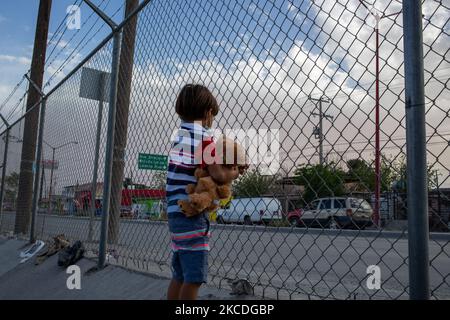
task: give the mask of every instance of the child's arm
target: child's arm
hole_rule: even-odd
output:
[[[208,172],[213,179],[214,180],[219,183],[223,183],[227,182],[227,178],[228,178],[225,170],[222,165],[218,164],[212,164],[210,165],[209,165],[205,168],[209,171]]]

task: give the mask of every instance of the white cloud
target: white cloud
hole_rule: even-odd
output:
[[[222,114],[219,118],[219,126],[281,126],[285,131],[286,136],[284,148],[301,150],[318,144],[311,136],[312,128],[318,122],[309,115],[314,105],[306,100],[308,95],[319,96],[323,93],[333,99],[333,103],[327,106],[327,112],[336,117],[332,123],[326,123],[327,131],[326,144],[363,140],[372,143],[374,131],[375,77],[375,40],[373,27],[364,21],[370,13],[355,0],[341,1],[334,6],[335,0],[315,1],[310,13],[314,18],[314,24],[323,31],[315,44],[324,43],[318,50],[309,50],[304,41],[294,41],[283,60],[277,61],[271,56],[262,59],[255,55],[248,43],[243,45],[248,56],[233,63],[228,68],[220,62],[211,60],[196,61],[181,65],[177,61],[177,72],[168,76],[158,70],[170,67],[172,62],[167,61],[157,66],[149,65],[146,70],[135,69],[134,101],[138,104],[147,103],[152,109],[162,112],[160,119],[175,117],[166,108],[168,103],[175,101],[178,88],[187,81],[205,83],[218,95],[222,105]],[[380,24],[381,107],[382,137],[405,136],[403,77],[402,15],[394,19],[383,19]],[[440,95],[440,99],[429,105],[427,115],[428,129],[432,127],[442,131],[450,122],[438,120],[445,116],[438,110],[446,107],[444,101],[450,98],[448,89],[443,91],[435,80],[426,85],[427,96]],[[355,151],[356,147],[350,147],[348,155],[373,157],[373,151],[369,144],[363,155]],[[222,46],[225,52],[232,52],[233,44],[221,40],[210,43],[216,46]],[[296,22],[302,18],[302,13],[292,4],[287,8]],[[135,106],[140,119],[144,118],[151,124],[154,113],[147,119],[145,110]],[[377,9],[384,12],[389,1],[377,1]],[[424,29],[424,40],[437,37]],[[315,154],[315,150],[301,151],[297,155]],[[440,56],[441,68],[449,65]],[[389,12],[399,10],[398,6],[390,6]],[[436,51],[440,42],[430,43]],[[406,152],[386,148],[385,152]],[[161,149],[166,145],[161,134]],[[431,65],[426,61],[425,69],[429,69]],[[442,18],[436,16],[438,25]],[[295,160],[305,161],[305,156]],[[440,161],[446,161],[447,157],[441,157]],[[137,131],[131,137],[140,135]],[[392,147],[391,143],[384,147]],[[449,75],[449,70],[444,74]]]
[[[50,81],[44,91],[48,90],[51,88],[64,78],[68,72],[75,68],[82,59],[83,55],[79,52],[76,52],[66,58],[62,58],[54,60],[52,59],[52,63],[46,66],[46,72],[44,76],[44,84]]]
[[[16,86],[11,84],[0,84],[0,101],[1,107],[0,111],[3,116],[7,119],[9,123],[15,120],[22,114],[23,110],[23,103],[22,105],[24,95],[27,89],[27,84],[23,81],[22,84],[17,90],[15,90],[13,94],[8,101],[4,101],[12,93]],[[4,128],[0,130],[1,133]]]
[[[55,40],[48,41],[48,46],[53,45],[57,47],[62,49],[69,48],[68,43],[68,42],[62,39],[57,40],[59,41]]]
[[[224,56],[200,59],[176,60],[173,55],[155,62],[141,57],[155,48],[152,43],[140,42],[136,51],[142,59],[134,67],[127,149],[127,171],[136,170],[135,156],[138,152],[167,153],[169,145],[169,138],[178,121],[173,108],[180,87],[187,82],[197,82],[206,84],[218,98],[222,109],[217,121],[219,128],[275,127],[281,129],[283,148],[289,153],[282,165],[289,168],[303,162],[317,163],[317,142],[312,135],[312,131],[318,120],[309,113],[314,110],[314,103],[308,100],[308,94],[317,97],[324,94],[332,99],[332,104],[324,104],[324,112],[334,116],[333,121],[324,121],[326,150],[345,152],[340,159],[347,159],[352,157],[373,158],[374,111],[374,57],[375,41],[372,27],[365,22],[369,12],[359,6],[357,0],[340,1],[314,1],[309,14],[318,30],[323,30],[311,49],[311,39],[292,41],[282,59],[270,53],[263,58],[254,52],[248,34],[239,34],[243,41],[237,44],[220,39],[209,39],[211,46],[223,48],[226,53],[237,51],[243,53],[230,63],[218,60]],[[385,18],[380,25],[381,43],[381,98],[382,138],[405,136],[403,70],[402,15],[394,21]],[[70,85],[62,86],[49,101],[48,138],[84,141],[83,146],[88,150],[93,150],[96,109],[96,103],[79,98],[76,88],[71,81]],[[449,89],[444,90],[436,80],[426,85],[427,96],[434,98],[434,104],[428,104],[427,129],[436,128],[440,131],[450,127],[450,120],[439,108],[448,112]],[[429,32],[426,27],[424,34],[424,42],[438,53],[446,52],[448,47],[443,36],[436,41],[436,31],[431,28]],[[450,166],[450,151],[438,145],[428,147],[436,155],[430,159],[440,161],[447,170]],[[304,20],[304,14],[292,3],[288,8],[288,18],[294,24]],[[70,171],[82,182],[78,168],[85,167],[86,182],[90,176],[89,155],[83,159],[85,166],[75,165]],[[445,60],[432,75],[448,79],[450,68]],[[433,71],[432,60],[442,61],[442,55],[426,58],[425,70]],[[433,17],[433,24],[442,25],[444,11]],[[362,145],[353,145],[351,141],[364,141],[368,143],[363,152],[357,151]],[[148,174],[140,172],[137,180],[148,182]],[[398,154],[406,152],[387,148],[382,152]],[[424,12],[435,12],[427,6],[434,1],[425,1]],[[75,62],[58,75],[58,80],[74,66]],[[376,1],[381,11],[388,1]],[[46,70],[49,75],[56,71],[55,67]],[[67,184],[73,184],[77,182],[66,177]],[[55,109],[63,107],[68,112],[62,113]],[[315,38],[315,31],[310,31],[309,38]],[[94,58],[91,67],[99,67]],[[251,12],[259,11],[257,7],[250,7]],[[196,53],[185,53],[190,59]],[[345,148],[338,145],[346,142]],[[59,67],[61,61],[54,64]]]
[[[17,56],[2,54],[0,56],[0,69],[2,72],[2,76],[0,79],[0,103],[3,104],[5,100],[10,94],[16,86],[16,83],[19,82],[23,75],[30,66],[31,61],[28,57],[22,56]],[[22,84],[14,93],[7,104],[2,107],[1,112],[3,116],[7,117],[11,115],[11,117],[8,121],[17,119],[20,115],[22,110],[18,103],[25,93],[27,85],[24,81]]]
[[[31,63],[31,59],[27,57],[20,56],[4,55],[0,55],[0,62],[17,63],[23,65],[29,66]]]

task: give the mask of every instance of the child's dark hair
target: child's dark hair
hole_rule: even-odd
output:
[[[205,86],[197,84],[186,84],[181,90],[178,96],[176,103],[176,112],[182,120],[187,121],[192,121],[204,119],[207,112],[210,110],[215,117],[218,113],[219,107],[215,98],[209,90]]]

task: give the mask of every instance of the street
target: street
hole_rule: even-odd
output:
[[[218,225],[213,224],[211,228],[212,232],[209,268],[210,281],[220,286],[227,286],[227,279],[246,278],[255,286],[255,294],[269,298],[314,299],[385,299],[408,299],[408,246],[406,233],[381,231],[361,231],[277,228],[258,226]],[[119,243],[111,247],[111,261],[132,268],[159,274],[170,276],[170,241],[167,223],[162,221],[128,220],[122,219],[120,228]],[[100,219],[94,221],[94,242],[87,243],[89,219],[85,217],[61,216],[42,214],[38,216],[36,229],[38,237],[44,239],[61,233],[72,240],[83,240],[89,249],[98,250]],[[431,234],[429,245],[431,267],[430,272],[431,294],[435,299],[450,299],[450,286],[448,279],[450,268],[450,234]],[[369,265],[377,265],[381,272],[381,290],[369,290],[366,285],[367,274],[366,270]],[[1,225],[1,232],[14,229],[14,213],[4,213]]]

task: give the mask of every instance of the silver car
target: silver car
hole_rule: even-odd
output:
[[[339,228],[352,228],[363,229],[367,226],[372,225],[372,220],[373,210],[369,203],[363,199],[347,197],[330,197],[328,198],[321,198],[313,201],[303,210],[299,224],[300,226],[313,227],[319,227],[336,229]]]

